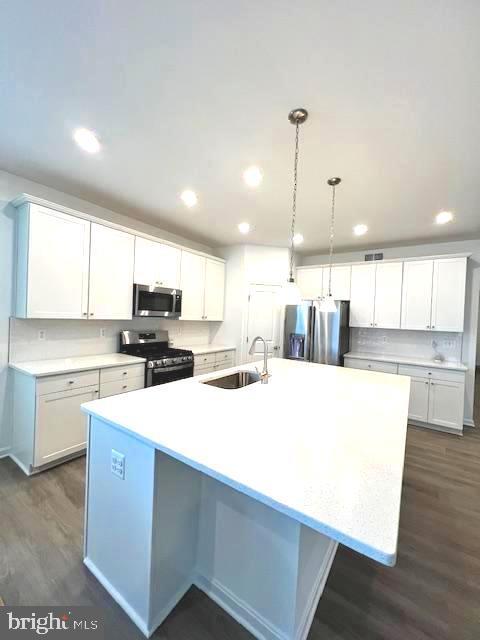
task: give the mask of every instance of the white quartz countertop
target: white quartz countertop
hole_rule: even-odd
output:
[[[179,345],[178,348],[186,349],[192,351],[194,355],[198,355],[202,354],[235,350],[237,346],[233,345],[224,345],[206,344],[201,345]],[[177,347],[177,344],[172,346]]]
[[[403,356],[392,354],[381,354],[373,352],[350,352],[344,355],[349,358],[370,360],[418,366],[443,369],[463,371],[467,371],[468,367],[460,362],[449,361],[435,362],[433,359],[417,358],[409,356]]]
[[[105,354],[55,359],[20,362],[10,362],[9,366],[14,369],[24,373],[35,377],[39,377],[78,371],[98,369],[144,363],[146,359],[119,353],[113,353],[111,354]]]
[[[268,364],[272,375],[267,386],[258,383],[236,390],[228,390],[202,384],[202,380],[217,378],[241,369],[255,369],[252,364],[99,400],[83,404],[83,410],[112,424],[200,471],[280,511],[322,533],[384,564],[394,565],[396,556],[405,448],[410,381],[409,377],[272,358]]]

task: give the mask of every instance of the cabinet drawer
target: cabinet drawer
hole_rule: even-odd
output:
[[[215,362],[218,363],[222,363],[228,361],[233,361],[235,352],[234,350],[231,350],[227,351],[217,352],[215,355]]]
[[[194,370],[194,376],[197,376],[213,372],[217,370],[216,365],[214,364],[206,364],[208,365],[199,366],[195,365]]]
[[[229,359],[215,364],[215,370],[221,370],[236,366],[233,359]]]
[[[410,365],[399,365],[399,374],[408,376],[445,381],[464,383],[465,379],[465,373],[460,371],[454,371],[435,368],[429,368]]]
[[[131,378],[123,380],[116,380],[108,382],[102,382],[100,386],[100,397],[103,398],[136,390],[144,388],[144,376],[141,377]]]
[[[216,359],[216,353],[205,353],[207,354],[203,354],[195,355],[194,359],[194,363],[196,367],[198,366],[202,366],[212,364],[212,365],[215,363]]]
[[[145,374],[145,364],[137,364],[120,367],[113,367],[100,370],[100,380],[101,384],[108,382],[124,380],[127,379],[143,377]]]
[[[345,358],[345,366],[352,368],[360,369],[393,374],[397,374],[398,370],[398,365],[393,363],[365,360],[356,359],[350,358]]]
[[[44,377],[37,379],[36,386],[36,394],[39,396],[71,389],[76,389],[99,384],[99,370],[90,370],[88,371],[83,371]]]

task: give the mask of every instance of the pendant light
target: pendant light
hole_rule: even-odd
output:
[[[331,208],[330,231],[329,264],[328,289],[328,294],[321,299],[319,308],[321,312],[329,313],[337,311],[334,299],[332,295],[331,288],[332,263],[334,236],[335,208],[335,195],[336,187],[341,183],[341,178],[337,177],[328,179],[327,184],[332,187],[332,203]]]
[[[289,260],[289,277],[286,285],[284,289],[285,304],[298,304],[301,300],[301,295],[294,277],[295,247],[296,202],[298,177],[299,141],[299,128],[301,124],[305,122],[308,116],[307,110],[303,108],[298,108],[293,110],[289,113],[288,118],[291,124],[295,125],[295,148],[294,161],[293,184],[292,207],[292,215]]]

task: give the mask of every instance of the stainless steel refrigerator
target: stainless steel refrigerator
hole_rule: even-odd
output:
[[[320,312],[319,301],[304,301],[298,305],[287,305],[285,311],[284,352],[284,358],[334,365],[343,366],[344,362],[344,354],[349,351],[349,301],[335,301],[337,311],[328,313]]]

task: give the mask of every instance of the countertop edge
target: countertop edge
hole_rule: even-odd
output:
[[[414,358],[410,359],[403,356],[398,356],[387,354],[377,354],[370,352],[349,352],[344,355],[345,358],[365,360],[371,360],[395,363],[395,364],[412,366],[437,368],[437,369],[461,371],[464,372],[468,371],[468,367],[462,363],[455,363],[447,361],[444,363],[419,359],[415,360]]]
[[[161,451],[167,455],[212,478],[288,516],[324,535],[386,566],[394,566],[398,551],[379,550],[328,525],[312,518],[303,513],[265,495],[214,470],[198,462],[147,438],[125,425],[119,425],[98,414],[91,409],[82,408],[82,412],[103,422],[120,431],[124,431],[157,450]]]
[[[128,356],[128,362],[118,362],[95,363],[69,367],[57,368],[53,368],[47,371],[38,372],[34,372],[23,366],[21,362],[9,362],[8,364],[9,368],[20,372],[26,375],[36,378],[46,377],[54,375],[60,375],[64,373],[68,373],[109,368],[120,367],[124,364],[126,366],[138,364],[146,362],[146,358],[143,358],[135,356]],[[85,356],[79,356],[79,358],[83,358]],[[118,356],[119,354],[114,354]]]

